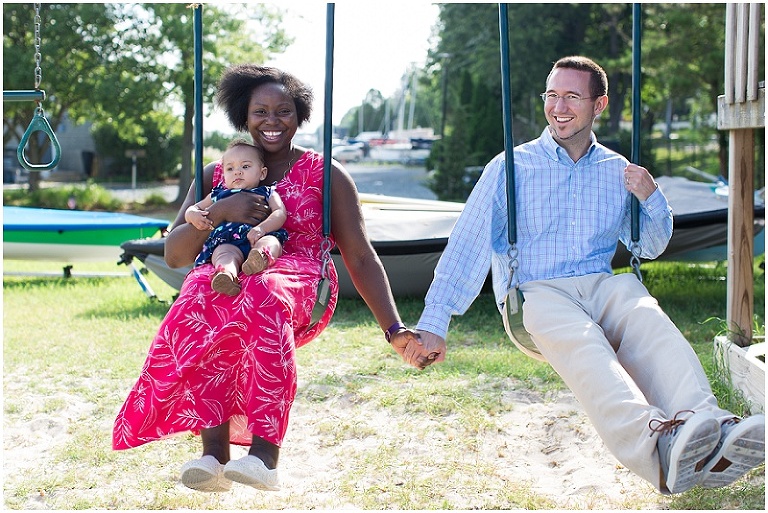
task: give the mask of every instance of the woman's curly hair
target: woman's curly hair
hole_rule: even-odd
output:
[[[312,108],[313,94],[311,88],[289,73],[270,67],[259,66],[254,64],[241,64],[229,67],[224,72],[219,82],[216,97],[216,104],[222,107],[235,130],[242,132],[247,132],[248,109],[253,90],[263,84],[274,83],[282,85],[287,93],[295,102],[299,127],[310,118]]]

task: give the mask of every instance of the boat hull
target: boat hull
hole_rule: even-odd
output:
[[[3,259],[38,260],[65,262],[93,262],[119,259],[122,252],[120,245],[129,240],[154,236],[167,227],[169,221],[120,213],[76,211],[3,206]]]
[[[409,296],[423,297],[431,284],[435,268],[464,204],[429,200],[422,200],[366,194],[360,194],[361,204],[368,236],[385,269],[394,295],[398,297]],[[726,248],[728,219],[727,200],[724,205],[721,198],[712,198],[711,209],[703,211],[709,198],[708,190],[696,191],[698,187],[685,183],[676,184],[666,181],[664,189],[675,212],[673,236],[666,250],[657,260],[727,260]],[[175,289],[180,289],[183,280],[190,268],[170,269],[164,263],[164,239],[144,241],[130,241],[124,244],[125,254],[139,259],[153,272]],[[331,254],[339,276],[340,293],[341,297],[359,297],[338,251],[334,249]],[[755,208],[755,256],[764,253],[764,207]],[[630,255],[621,244],[612,261],[613,268],[629,267]],[[687,190],[696,193],[693,202],[680,201]],[[682,192],[676,191],[677,184],[683,188]]]

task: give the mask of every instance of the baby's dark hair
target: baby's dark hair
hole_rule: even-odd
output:
[[[256,151],[259,158],[262,166],[265,165],[265,153],[262,147],[254,144],[251,142],[243,138],[239,138],[234,140],[229,143],[226,149],[227,150],[240,146],[245,146],[251,148]]]
[[[240,132],[247,132],[248,109],[252,94],[254,89],[264,84],[273,83],[281,85],[289,96],[294,100],[299,126],[309,120],[312,108],[313,94],[311,88],[289,73],[270,67],[265,67],[252,64],[242,64],[229,67],[224,72],[219,82],[216,97],[216,102],[225,112],[233,128]]]

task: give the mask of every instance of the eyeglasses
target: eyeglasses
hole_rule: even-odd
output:
[[[558,100],[562,99],[567,105],[572,106],[579,106],[583,100],[592,100],[598,98],[599,96],[586,97],[582,97],[578,95],[571,93],[561,96],[555,93],[549,93],[545,92],[540,94],[540,98],[541,97],[545,104],[555,104]]]

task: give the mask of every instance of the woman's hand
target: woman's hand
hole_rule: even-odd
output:
[[[234,194],[224,199],[217,201],[208,208],[209,216],[215,227],[225,222],[232,222],[253,225],[257,225],[269,216],[271,210],[265,198],[257,194],[242,193],[238,194]]]
[[[399,331],[393,335],[390,341],[394,349],[401,357],[403,361],[421,370],[436,362],[443,361],[445,356],[445,344],[444,340],[436,335],[426,332],[418,332],[408,329]],[[427,343],[422,338],[423,334]]]

